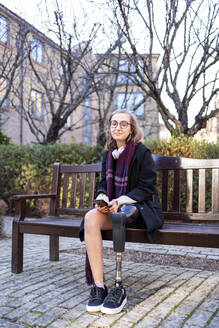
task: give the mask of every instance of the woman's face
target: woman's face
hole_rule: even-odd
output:
[[[126,144],[126,140],[131,133],[132,133],[131,120],[130,116],[128,114],[122,113],[118,113],[114,115],[113,115],[111,119],[110,132],[112,136],[112,137],[116,142],[118,147],[120,147]]]

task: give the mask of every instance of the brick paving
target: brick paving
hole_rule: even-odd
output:
[[[121,314],[113,315],[107,315],[99,313],[91,314],[86,312],[85,307],[89,294],[89,287],[85,284],[84,269],[84,256],[64,252],[60,252],[60,261],[51,263],[48,259],[48,236],[25,235],[24,272],[16,275],[10,272],[11,239],[0,239],[0,246],[1,251],[0,264],[0,327],[19,328],[41,327],[56,328],[74,327],[81,328],[85,327],[96,328],[127,328],[131,327],[140,328],[219,328],[219,272],[215,272],[179,267],[155,265],[146,263],[137,263],[130,261],[123,261],[123,281],[128,293],[128,302]],[[132,249],[160,254],[188,255],[202,258],[219,260],[219,250],[191,247],[180,247],[161,245],[151,245],[127,243],[126,249]],[[108,287],[113,286],[115,266],[114,260],[104,259],[105,272],[105,279]],[[65,250],[75,248],[84,247],[78,239],[68,238],[60,238],[60,249]],[[104,246],[112,246],[111,242],[104,242]]]

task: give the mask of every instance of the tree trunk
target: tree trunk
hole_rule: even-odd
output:
[[[58,141],[59,139],[59,132],[62,128],[64,124],[63,124],[62,120],[59,120],[55,118],[53,118],[52,123],[49,129],[44,143],[46,144],[50,143],[54,143]]]
[[[99,124],[99,131],[96,139],[97,143],[97,147],[96,158],[95,158],[98,162],[101,158],[102,151],[105,146],[106,142],[106,133],[104,125],[104,123],[102,120]]]

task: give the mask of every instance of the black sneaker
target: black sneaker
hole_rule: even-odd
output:
[[[109,293],[105,299],[102,308],[101,306],[101,311],[102,313],[111,314],[115,314],[121,312],[123,308],[127,302],[126,292],[125,289],[121,286],[117,287],[115,287],[111,289]]]
[[[107,295],[107,288],[105,285],[104,288],[98,287],[95,285],[94,285],[91,290],[89,300],[87,305],[86,308],[88,312],[95,312],[100,311],[103,304],[104,300]]]

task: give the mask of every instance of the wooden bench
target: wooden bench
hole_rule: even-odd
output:
[[[163,244],[210,247],[219,248],[219,159],[192,159],[176,157],[168,157],[160,155],[153,155],[158,175],[157,182],[165,220],[163,228],[158,231],[155,243]],[[15,195],[17,214],[13,221],[12,246],[12,273],[19,273],[23,271],[23,237],[25,233],[50,236],[50,260],[57,261],[59,257],[59,236],[70,237],[78,237],[79,227],[83,216],[92,206],[96,185],[100,176],[101,164],[77,165],[63,165],[55,163],[53,169],[53,175],[51,193],[39,195]],[[36,199],[50,198],[50,213],[48,217],[37,219],[25,219],[26,205],[27,200]],[[147,235],[144,229],[127,228],[126,241],[148,243]],[[112,231],[103,231],[104,240],[112,240]]]

